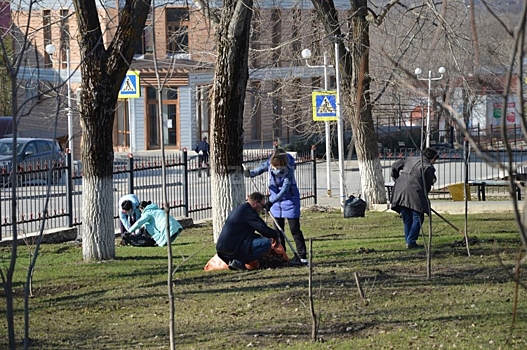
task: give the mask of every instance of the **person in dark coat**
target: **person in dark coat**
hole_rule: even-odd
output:
[[[209,156],[210,148],[209,144],[207,141],[207,137],[203,137],[203,139],[196,145],[195,152],[198,153],[198,167],[199,165],[198,177],[201,177],[201,170],[204,163],[207,171],[207,176],[210,176],[209,160]]]
[[[248,196],[247,202],[241,205],[235,209],[229,214],[216,243],[216,248],[218,256],[228,265],[230,269],[241,270],[245,270],[245,264],[250,262],[256,259],[270,250],[271,246],[271,239],[279,240],[278,232],[267,226],[263,219],[259,215],[265,206],[265,196],[257,191]],[[261,233],[258,235],[254,232]]]
[[[437,159],[438,155],[437,151],[431,148],[426,148],[423,152],[421,157],[409,157],[406,159],[401,159],[394,162],[391,168],[391,176],[395,181],[392,194],[391,203],[392,210],[400,213],[403,220],[405,238],[408,249],[419,248],[423,246],[416,244],[424,218],[424,214],[430,215],[430,204],[428,198],[428,194],[436,180],[434,164]]]
[[[269,177],[269,182],[268,186],[270,194],[270,198],[266,206],[266,210],[273,216],[283,232],[285,227],[285,220],[286,218],[298,252],[299,263],[306,265],[308,264],[305,239],[300,228],[300,193],[296,181],[294,173],[296,165],[293,157],[287,153],[283,149],[277,148],[268,161],[264,162],[257,168],[253,170],[246,170],[243,174],[247,177],[254,177],[267,172]],[[285,237],[281,237],[281,242],[285,250]],[[276,230],[278,229],[275,224]]]

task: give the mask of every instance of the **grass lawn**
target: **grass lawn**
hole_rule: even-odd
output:
[[[433,227],[431,275],[428,279],[425,250],[405,250],[402,220],[393,213],[367,212],[365,218],[344,219],[340,212],[304,211],[301,222],[308,246],[311,238],[312,246],[314,307],[319,321],[318,342],[311,342],[311,319],[308,294],[309,267],[292,267],[245,272],[231,271],[204,271],[203,267],[215,253],[211,226],[205,225],[185,230],[173,244],[175,260],[176,349],[244,349],[248,348],[335,349],[527,349],[527,313],[526,290],[520,286],[515,321],[512,325],[515,296],[515,285],[512,273],[521,246],[517,227],[512,214],[471,214],[468,222],[469,236],[478,239],[470,248],[471,256],[467,256],[467,248],[454,244],[464,237],[434,215]],[[33,295],[30,301],[30,335],[34,349],[169,349],[166,248],[117,247],[116,260],[100,263],[83,263],[81,246],[66,243],[42,246],[33,280]],[[20,246],[15,278],[16,333],[19,340],[23,335],[23,287],[31,246]],[[7,329],[4,305],[0,310],[0,349],[7,349]],[[0,267],[5,270],[9,264],[10,248],[0,248]],[[464,216],[445,215],[457,227],[464,229]],[[355,272],[359,277],[366,299],[361,299],[354,277]],[[428,218],[423,231],[428,237]]]

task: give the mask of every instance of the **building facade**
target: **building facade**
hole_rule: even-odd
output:
[[[201,12],[186,1],[156,4],[154,12],[149,14],[141,42],[137,43],[136,54],[129,70],[138,72],[140,79],[140,97],[121,99],[117,102],[114,126],[114,150],[120,152],[133,152],[159,149],[162,143],[169,149],[192,149],[199,140],[210,133],[210,107],[209,96],[214,75],[215,41],[214,27]],[[250,76],[246,94],[244,122],[244,139],[248,148],[263,147],[265,142],[279,139],[285,144],[308,133],[316,132],[319,125],[312,121],[311,102],[311,91],[323,87],[323,67],[309,68],[301,57],[302,48],[310,48],[313,52],[313,65],[322,62],[323,47],[332,47],[324,40],[325,33],[316,19],[310,1],[262,1],[254,10],[250,54]],[[28,42],[19,76],[19,100],[30,99],[26,104],[31,112],[19,122],[19,134],[26,136],[43,136],[52,133],[56,119],[59,137],[67,138],[68,122],[67,117],[68,95],[73,117],[74,158],[80,158],[79,147],[81,131],[76,97],[83,84],[78,68],[80,60],[78,43],[75,39],[78,34],[73,7],[60,7],[54,2],[45,0],[32,7],[31,13],[23,8],[11,8],[18,43]],[[108,3],[99,13],[105,46],[112,41],[119,13],[115,3]],[[46,51],[46,47],[51,44],[57,49],[52,56]],[[154,49],[157,57],[158,75],[155,70]],[[157,90],[161,90],[161,103],[158,97]]]

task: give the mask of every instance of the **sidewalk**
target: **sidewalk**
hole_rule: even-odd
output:
[[[331,185],[332,197],[327,197],[327,163],[324,161],[317,161],[317,199],[318,205],[326,207],[339,208],[341,207],[339,200],[340,194],[340,179],[338,166],[338,162],[334,161],[331,162]],[[477,201],[472,200],[467,202],[467,213],[471,214],[476,213],[510,212],[514,211],[512,200],[506,201]],[[346,160],[344,163],[344,183],[346,200],[350,193],[358,197],[361,188],[360,178],[357,160]],[[465,201],[439,200],[434,200],[431,207],[439,213],[458,214],[465,214]],[[375,204],[371,210],[378,211],[391,211],[389,204]],[[523,200],[519,204],[519,209],[523,210]]]
[[[327,163],[324,161],[317,161],[317,201],[319,206],[335,208],[340,208],[339,198],[340,194],[340,182],[338,165],[338,161],[334,160],[331,163],[331,185],[332,197],[327,197]],[[514,212],[512,201],[467,201],[468,214],[481,213],[506,212]],[[357,195],[361,187],[360,182],[358,164],[357,160],[344,160],[344,175],[345,187],[348,192]],[[465,214],[465,201],[459,201],[439,200],[441,201],[432,201],[432,208],[442,214]],[[389,204],[375,204],[371,210],[374,211],[391,211]],[[145,151],[141,152],[137,152],[136,155],[152,155],[159,154],[159,151]],[[189,157],[195,157],[198,155],[192,150],[188,150]],[[524,208],[520,200],[520,211]],[[180,151],[171,151],[167,153],[175,153]],[[126,155],[121,152],[121,156]]]
[[[483,213],[508,212],[512,213],[514,210],[512,201],[467,201],[467,214]],[[431,201],[432,208],[440,214],[465,214],[465,202],[463,201],[440,200],[440,201]],[[319,206],[335,208],[340,208],[339,197],[338,193],[329,198],[326,194],[326,190],[319,190],[317,192],[317,201]],[[390,204],[375,204],[371,210],[374,211],[391,211]],[[519,201],[519,209],[523,210],[523,201]]]

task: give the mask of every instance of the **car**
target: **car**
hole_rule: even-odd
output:
[[[50,139],[34,138],[17,138],[16,143],[16,147],[14,147],[14,139],[10,138],[0,139],[0,173],[2,177],[2,184],[7,186],[10,182],[10,175],[12,168],[13,150],[15,150],[18,168],[23,170],[18,172],[18,184],[37,184],[46,183],[48,171],[45,170],[51,166],[56,167],[64,164],[65,156],[58,141]],[[53,170],[52,183],[57,183],[62,176],[63,170]]]

